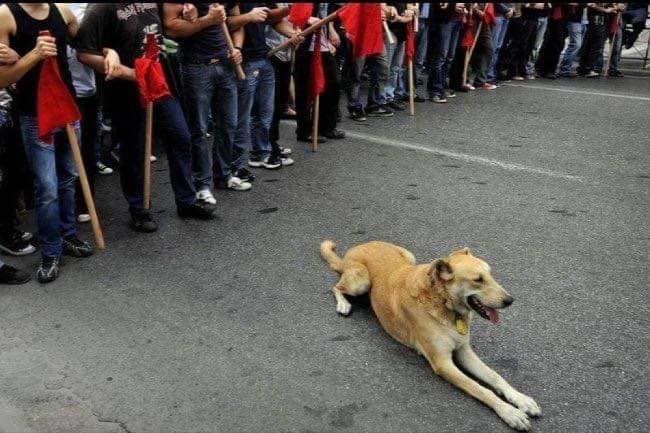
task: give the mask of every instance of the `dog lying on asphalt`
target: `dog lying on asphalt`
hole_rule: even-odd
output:
[[[497,309],[508,307],[515,300],[492,278],[490,266],[482,260],[472,255],[468,248],[453,251],[449,256],[426,264],[417,265],[414,255],[406,249],[389,243],[374,241],[352,247],[342,259],[334,252],[335,243],[326,239],[320,246],[321,254],[333,270],[342,275],[333,289],[337,312],[347,316],[351,310],[351,305],[344,295],[355,296],[370,292],[371,305],[383,328],[395,339],[425,356],[434,372],[491,408],[513,429],[529,430],[531,426],[529,416],[538,416],[542,413],[536,402],[514,388],[479,359],[470,346],[469,335],[470,322],[474,313],[496,324],[500,318]],[[454,363],[454,357],[462,368],[490,387],[511,404],[501,399],[493,392],[466,375]]]

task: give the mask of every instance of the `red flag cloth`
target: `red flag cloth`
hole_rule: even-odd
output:
[[[610,16],[610,34],[612,42],[613,43],[617,34],[619,25],[618,23],[618,19],[619,15],[615,13],[615,15]]]
[[[483,11],[484,13],[483,20],[485,25],[487,25],[492,26],[496,24],[496,19],[494,5],[493,3],[486,3],[485,7]]]
[[[344,27],[348,37],[353,46],[353,57],[356,58],[374,54],[383,53],[384,47],[383,34],[380,3],[350,3],[338,10],[338,16],[342,21]]]
[[[143,107],[147,105],[147,103],[156,101],[171,94],[169,90],[163,70],[158,58],[158,47],[155,40],[155,35],[151,34],[147,34],[147,41],[144,55],[135,60],[135,73],[139,90],[141,103]]]
[[[463,34],[460,41],[462,49],[463,48],[469,49],[473,44],[474,40],[473,19],[471,13],[464,24]]]
[[[551,17],[554,20],[560,20],[563,18],[563,14],[562,7],[561,5],[555,5],[552,10]]]
[[[405,53],[405,63],[407,64],[414,60],[415,52],[415,36],[413,20],[412,20],[406,24],[406,30]]]
[[[37,117],[39,138],[45,142],[49,142],[53,131],[57,128],[64,127],[66,124],[74,122],[80,119],[81,115],[74,99],[61,77],[59,66],[55,57],[49,57],[43,61],[39,77],[37,93]]]
[[[315,31],[313,38],[314,44],[314,49],[312,55],[310,67],[310,78],[308,98],[310,102],[315,100],[317,95],[321,94],[325,88],[325,78],[321,53],[321,28]]]
[[[296,26],[296,27],[301,28],[307,24],[308,20],[312,15],[313,9],[313,3],[295,3],[290,6],[290,10],[288,20]]]

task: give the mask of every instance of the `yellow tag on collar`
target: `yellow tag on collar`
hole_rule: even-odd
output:
[[[465,319],[461,316],[457,316],[455,320],[455,325],[458,333],[462,335],[467,335],[469,331],[467,320]]]

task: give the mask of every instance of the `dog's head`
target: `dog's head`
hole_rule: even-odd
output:
[[[462,248],[451,253],[448,257],[435,260],[431,265],[429,273],[433,284],[444,289],[447,295],[447,307],[463,315],[472,310],[479,314],[483,318],[496,324],[499,320],[497,309],[504,308],[510,305],[515,300],[494,279],[491,274],[491,268],[486,262],[472,255],[468,248]]]

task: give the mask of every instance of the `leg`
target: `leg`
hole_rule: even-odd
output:
[[[337,62],[335,58],[329,53],[324,52],[322,55],[323,66],[326,80],[326,88],[320,98],[320,117],[319,134],[326,134],[334,130],[337,126],[337,122],[340,91]]]
[[[255,91],[253,108],[251,116],[251,131],[252,151],[255,156],[263,160],[271,153],[270,132],[271,123],[274,112],[275,88],[275,74],[271,62],[265,59],[260,62],[259,71],[259,79],[257,87]]]
[[[336,307],[336,311],[343,315],[348,315],[351,310],[351,305],[344,295],[357,296],[367,293],[370,288],[370,277],[367,268],[362,264],[358,262],[346,262],[344,265],[344,270],[338,283],[334,286],[332,290],[337,303]]]
[[[225,182],[231,177],[233,154],[233,145],[235,137],[235,132],[237,124],[238,100],[236,78],[232,68],[227,67],[220,65],[215,66],[217,72],[216,77],[216,96],[215,101],[219,109],[215,110],[218,126],[215,130],[215,136],[220,135],[215,140],[215,145],[213,148],[213,158],[216,163],[214,169],[218,169],[221,182]]]
[[[124,104],[125,110],[116,110],[111,114],[112,122],[112,134],[114,142],[119,142],[120,166],[120,179],[122,190],[132,214],[141,214],[146,213],[143,204],[143,177],[144,143],[144,113],[140,106],[140,102],[133,97],[129,104]]]
[[[541,412],[540,408],[534,400],[518,391],[509,384],[499,375],[483,363],[468,344],[459,349],[456,354],[459,364],[471,374],[494,389],[498,394],[503,396],[511,403],[529,415],[534,416],[539,416]]]
[[[89,97],[79,98],[77,99],[80,110],[82,114],[81,123],[81,138],[80,143],[82,156],[91,192],[94,197],[95,191],[95,182],[98,160],[96,159],[100,126],[98,114],[99,110],[97,94]],[[76,205],[78,213],[88,213],[80,184],[81,183],[77,182],[76,191]]]
[[[296,131],[297,138],[308,138],[311,134],[311,105],[308,100],[310,60],[310,52],[303,53],[299,51],[296,55],[294,71],[295,102],[297,126]]]
[[[238,98],[238,111],[237,124],[233,146],[233,152],[232,169],[237,170],[244,168],[251,149],[251,115],[256,89],[260,80],[258,62],[250,62],[243,65],[246,77],[244,80],[238,80],[237,84]]]
[[[65,238],[76,235],[75,200],[75,185],[78,179],[77,168],[73,159],[69,141],[65,132],[61,130],[55,136],[56,169],[58,182],[57,189],[59,204],[59,211],[61,236]],[[78,138],[80,136],[78,126],[74,129]]]

